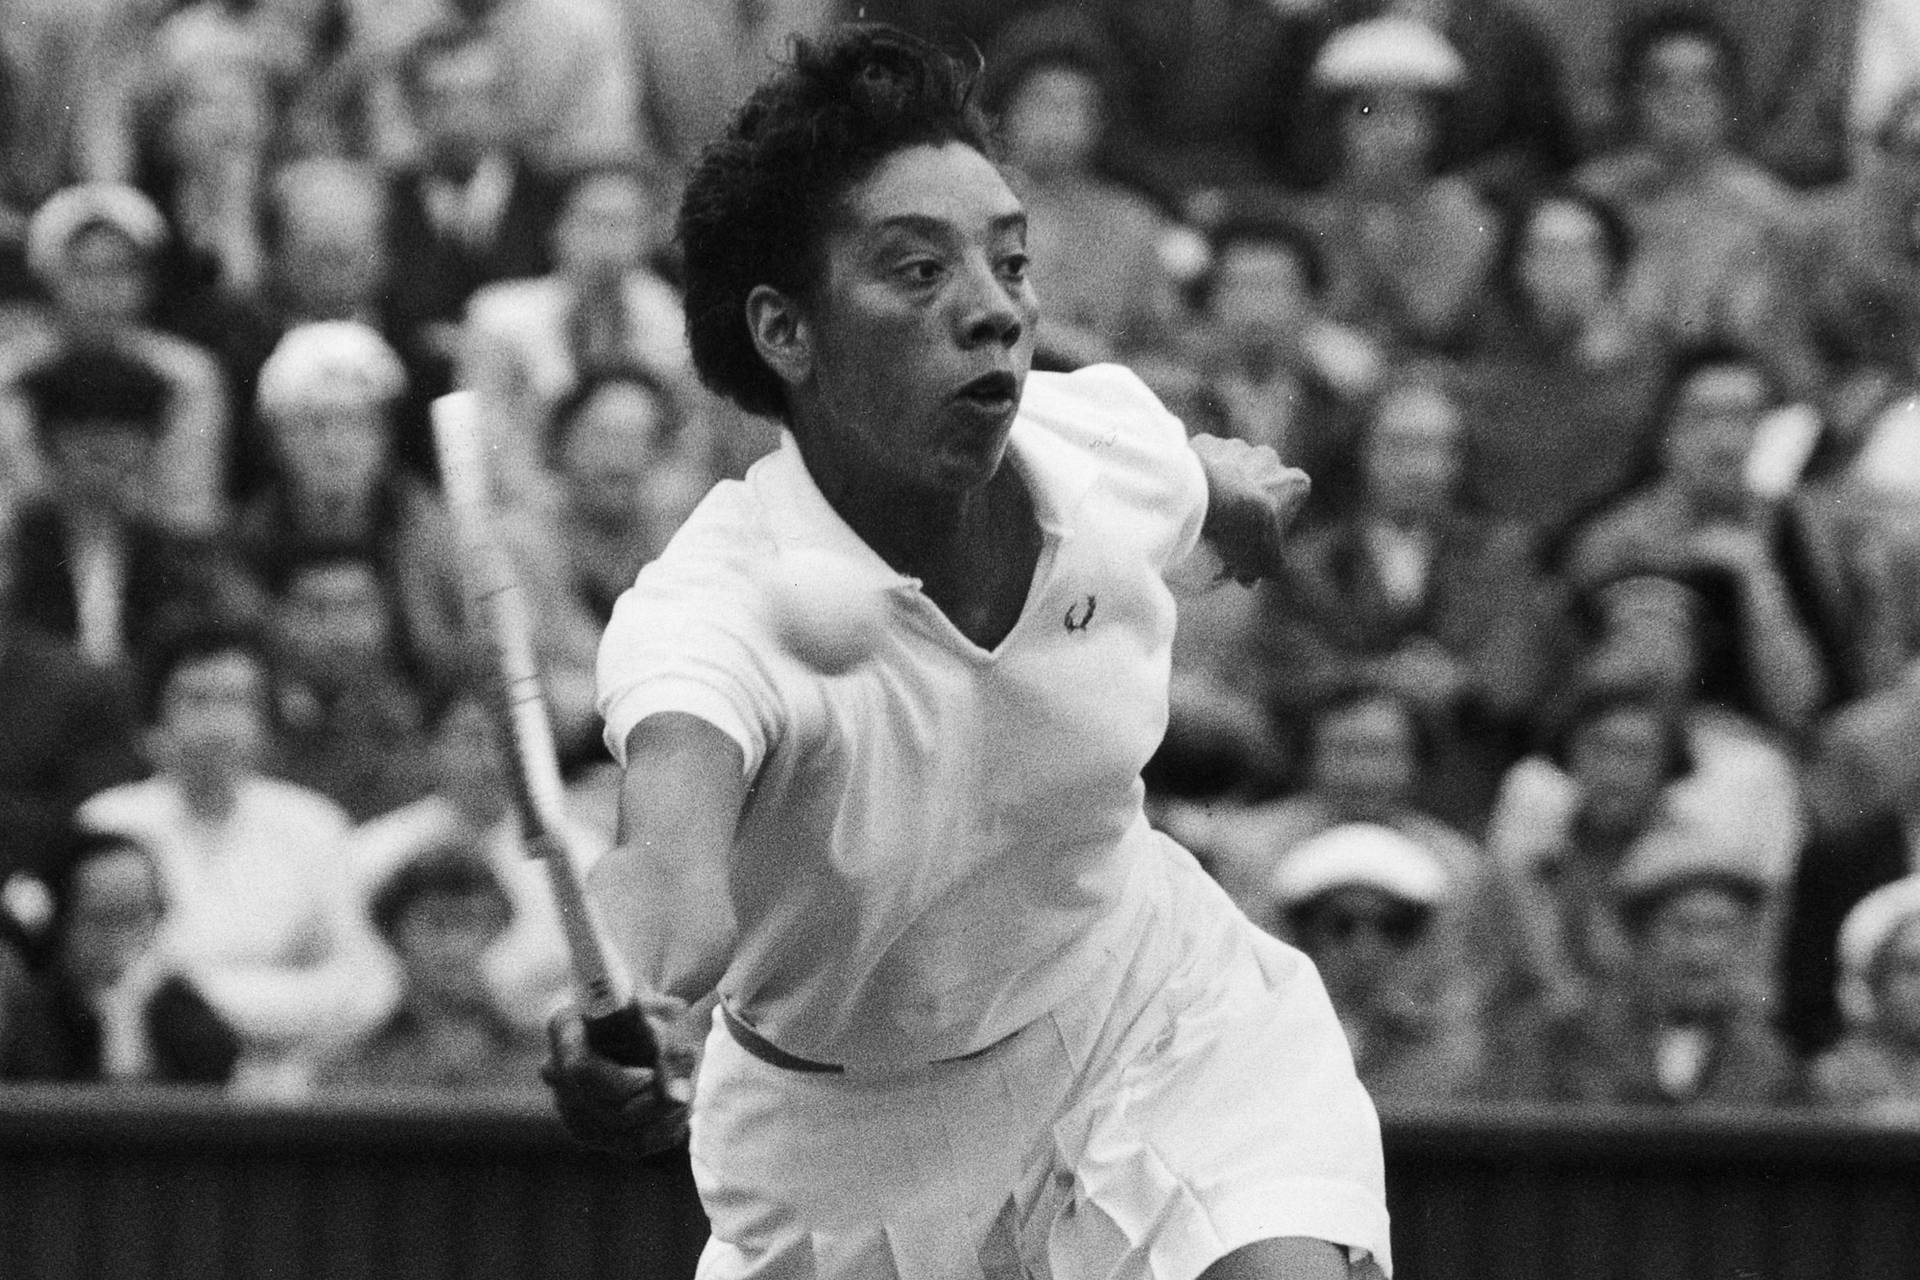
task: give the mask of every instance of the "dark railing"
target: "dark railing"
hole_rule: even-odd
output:
[[[190,1092],[16,1090],[0,1091],[0,1280],[682,1280],[691,1274],[705,1228],[683,1165],[635,1166],[574,1149],[537,1101],[385,1096],[293,1108],[243,1104]],[[1648,1113],[1452,1110],[1389,1115],[1385,1133],[1401,1280],[1910,1280],[1920,1276],[1920,1130],[1852,1126],[1794,1114],[1735,1120]]]

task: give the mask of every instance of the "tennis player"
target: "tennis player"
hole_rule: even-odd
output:
[[[1022,208],[996,169],[964,68],[903,32],[862,25],[802,44],[696,166],[681,213],[692,348],[703,379],[743,407],[784,421],[784,444],[739,482],[720,484],[619,603],[600,652],[601,710],[625,775],[622,842],[595,869],[592,890],[644,985],[682,1001],[719,993],[691,1110],[691,1161],[712,1229],[700,1278],[1327,1280],[1389,1267],[1379,1127],[1311,964],[1249,923],[1185,851],[1147,825],[1140,772],[1166,729],[1175,581],[1212,556],[1211,574],[1253,578],[1269,566],[1307,482],[1267,452],[1187,434],[1137,378],[1117,367],[1028,374],[1038,312],[1027,273]],[[673,1103],[653,1076],[590,1055],[576,1017],[561,1017],[547,1074],[570,1127],[590,1141],[642,1150],[672,1130]],[[821,600],[835,601],[834,636],[809,638]],[[806,566],[798,598],[782,566]]]

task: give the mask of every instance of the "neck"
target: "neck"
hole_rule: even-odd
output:
[[[843,487],[839,493],[826,493],[829,502],[856,533],[897,572],[931,583],[951,578],[973,548],[982,544],[991,534],[1010,473],[1004,468],[983,486],[959,493],[932,493],[906,488],[891,490],[871,486]]]
[[[179,781],[188,809],[195,817],[209,821],[222,821],[231,815],[236,804],[238,779],[221,773],[190,771],[179,775]]]

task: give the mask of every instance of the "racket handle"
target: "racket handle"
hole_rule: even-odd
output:
[[[659,1045],[638,1003],[628,1003],[603,1014],[586,1018],[584,1022],[587,1044],[597,1055],[627,1066],[661,1070]]]

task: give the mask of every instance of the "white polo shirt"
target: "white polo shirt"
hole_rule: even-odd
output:
[[[911,579],[894,572],[834,512],[814,484],[791,437],[741,481],[720,484],[618,604],[599,653],[600,706],[616,756],[641,719],[681,711],[711,722],[741,746],[752,790],[731,857],[730,882],[740,939],[719,991],[733,1013],[780,1048],[810,1059],[868,1067],[921,1064],[983,1048],[1047,1011],[1088,980],[1134,916],[1135,899],[1160,878],[1134,875],[1140,860],[1165,854],[1143,817],[1140,772],[1165,731],[1175,603],[1163,577],[1195,548],[1206,505],[1206,481],[1182,426],[1129,371],[1107,365],[1067,375],[1031,374],[1011,437],[1010,459],[1028,485],[1044,540],[1028,599],[1014,630],[990,653],[969,642]],[[828,551],[844,561],[850,581],[885,596],[886,630],[872,659],[839,676],[821,675],[783,651],[766,609],[764,570],[785,547]]]

